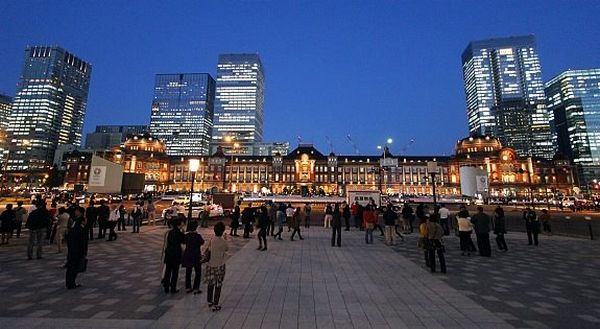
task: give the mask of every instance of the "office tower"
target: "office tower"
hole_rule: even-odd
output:
[[[217,72],[215,111],[214,119],[215,123],[212,138],[214,152],[217,146],[222,146],[225,152],[233,152],[237,154],[253,154],[253,144],[263,142],[263,113],[264,91],[264,76],[263,67],[258,54],[221,54],[218,61]]]
[[[479,135],[490,134],[501,139],[504,144],[513,147],[520,156],[535,156],[551,158],[554,152],[550,128],[550,117],[546,108],[540,61],[537,52],[534,36],[519,36],[470,42],[462,55],[462,62],[469,128],[471,134]]]
[[[0,94],[0,159],[1,163],[0,165],[4,171],[5,162],[8,151],[7,147],[8,143],[7,135],[8,121],[11,112],[12,104],[12,97]]]
[[[569,70],[562,73],[553,78],[545,84],[545,90],[548,109],[553,112],[554,122],[554,127],[557,137],[558,150],[572,160],[577,167],[579,181],[581,186],[587,187],[594,180],[600,180],[600,69],[590,69],[586,70]]]
[[[148,133],[149,129],[148,125],[98,125],[94,132],[86,134],[85,149],[102,150],[107,150],[119,145],[126,140],[127,136],[134,135],[140,135],[146,133]]]
[[[10,153],[8,163],[8,169],[15,171],[42,171],[52,164],[55,150],[59,144],[71,144],[80,146],[89,88],[92,66],[88,63],[62,48],[55,46],[32,46],[25,49],[25,58],[22,73],[13,102],[13,108],[10,116],[8,129]]]
[[[187,73],[185,74],[157,74],[155,79],[154,98],[151,111],[150,133],[155,137],[165,142],[167,149],[167,154],[180,156],[191,155],[208,155],[213,126],[215,81],[208,73]]]
[[[283,156],[288,155],[290,147],[289,142],[269,142],[265,143],[255,143],[253,146],[253,150],[252,154],[256,156],[272,156],[279,155]]]

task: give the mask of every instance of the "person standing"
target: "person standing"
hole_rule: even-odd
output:
[[[234,208],[234,209],[231,215],[230,230],[230,236],[238,236],[237,231],[239,227],[239,223],[241,211],[240,209],[241,201],[238,201]]]
[[[476,251],[471,236],[473,230],[473,226],[468,212],[465,206],[461,206],[459,211],[456,216],[459,233],[460,245],[462,256],[465,256],[465,253],[470,256],[472,251]]]
[[[65,239],[68,232],[70,219],[71,219],[69,214],[64,207],[58,208],[57,225],[56,241],[57,247],[57,252],[62,253],[63,239]]]
[[[252,203],[248,203],[250,204],[243,210],[241,215],[242,217],[242,224],[244,225],[244,229],[243,238],[246,239],[250,238],[250,231],[251,231],[254,220],[255,215],[255,211],[252,207]]]
[[[489,239],[489,235],[491,224],[491,220],[489,216],[484,213],[484,208],[480,206],[477,208],[478,212],[471,218],[477,238],[477,242],[480,256],[489,257],[491,256],[491,248]]]
[[[441,205],[438,211],[440,222],[439,224],[443,227],[444,235],[448,236],[450,234],[450,230],[449,219],[450,212],[448,208],[446,208],[445,204],[441,204]]]
[[[219,303],[222,286],[225,276],[226,268],[225,264],[228,248],[227,242],[222,238],[225,227],[223,223],[219,222],[214,227],[215,236],[210,240],[204,253],[209,255],[206,267],[206,273],[204,280],[207,285],[207,301],[209,307],[213,307],[212,311],[218,311],[222,309]]]
[[[359,204],[358,201],[355,201],[350,207],[350,212],[353,219],[355,228],[358,228],[362,225],[361,224],[358,217],[358,208]]]
[[[126,231],[126,222],[125,218],[127,214],[127,212],[124,205],[121,203],[119,206],[118,210],[119,216],[117,223],[117,230],[120,231]]]
[[[257,215],[258,217],[257,223],[258,229],[258,234],[257,234],[259,242],[259,247],[256,249],[262,251],[267,251],[267,242],[266,238],[267,236],[267,232],[269,228],[269,222],[267,210],[266,205],[259,208]]]
[[[383,219],[385,226],[385,241],[386,245],[395,245],[394,238],[395,231],[396,225],[396,221],[398,217],[396,213],[393,211],[391,203],[388,206],[384,208]]]
[[[373,244],[373,231],[375,224],[377,220],[377,216],[374,211],[369,204],[364,208],[363,215],[363,219],[364,223],[363,226],[365,230],[365,240],[366,244]]]
[[[494,216],[493,229],[496,236],[496,242],[499,250],[506,252],[508,250],[504,235],[506,234],[506,221],[504,211],[502,207],[498,205],[494,212]]]
[[[23,206],[23,201],[18,201],[17,203],[17,207],[15,210],[15,220],[16,238],[20,238],[23,223],[25,220],[27,215],[27,211]]]
[[[142,207],[138,204],[136,204],[133,209],[131,214],[132,220],[132,233],[140,233],[140,228],[143,215]]]
[[[156,208],[154,204],[153,199],[154,198],[150,197],[146,208],[148,219],[148,224],[154,226],[155,224]]]
[[[15,211],[11,208],[14,206],[10,203],[6,205],[6,209],[0,214],[0,245],[8,244],[13,230],[15,225],[16,219]]]
[[[539,221],[541,221],[544,233],[549,234],[547,235],[552,235],[551,225],[550,223],[551,217],[547,209],[543,209],[542,212],[542,213],[539,217]]]
[[[350,231],[350,221],[351,213],[350,206],[344,201],[342,205],[342,217],[344,218],[345,228],[346,231]]]
[[[535,211],[527,207],[523,214],[525,221],[526,229],[528,240],[528,245],[533,245],[538,246],[539,243],[538,238],[540,227],[538,219]]]
[[[94,234],[93,229],[97,221],[97,210],[94,205],[94,201],[92,199],[85,211],[85,216],[86,220],[85,227],[87,231],[89,236],[89,241],[94,240]]]
[[[323,223],[324,228],[330,228],[331,226],[331,222],[333,218],[333,210],[330,204],[327,204],[325,210],[324,221],[324,225]]]
[[[292,227],[293,229],[291,237],[291,241],[294,241],[294,236],[297,234],[300,240],[304,240],[302,236],[301,235],[300,229],[301,221],[301,210],[298,206],[292,218]]]
[[[428,221],[426,217],[422,217],[424,218],[419,218],[419,234],[418,247],[423,250],[425,263],[425,266],[431,268],[429,253],[430,248],[428,227]]]
[[[179,292],[177,288],[178,275],[182,260],[182,246],[185,242],[185,237],[181,230],[184,224],[180,219],[174,219],[171,230],[168,231],[166,235],[164,253],[164,260],[165,268],[162,282],[165,293],[171,293],[173,294]]]
[[[312,208],[309,202],[305,203],[304,210],[305,228],[310,228],[311,216]]]
[[[445,259],[444,255],[445,249],[443,245],[442,239],[445,233],[443,228],[438,222],[437,216],[439,216],[435,214],[429,217],[429,222],[427,228],[428,239],[429,247],[429,254],[428,258],[431,272],[434,273],[436,272],[436,262],[435,258],[436,252],[440,263],[440,269],[441,273],[446,273],[446,266]]]
[[[404,223],[404,232],[408,234],[409,234],[413,233],[413,229],[414,213],[413,209],[408,202],[404,204],[402,211],[402,216]]]
[[[203,209],[199,215],[200,224],[199,226],[203,228],[207,228],[210,217],[210,213],[211,205],[208,203],[206,203],[203,207]]]
[[[106,204],[105,200],[101,200],[100,205],[97,210],[98,216],[98,220],[99,232],[97,238],[100,239],[104,239],[106,235],[106,231],[108,227],[108,222],[110,215],[110,209]]]
[[[275,221],[275,212],[274,207],[272,201],[268,201],[266,204],[268,223],[268,225],[266,235],[268,236],[272,236],[274,235]]]
[[[337,247],[341,247],[341,235],[342,221],[341,219],[342,215],[339,206],[340,205],[336,203],[333,210],[332,215],[331,225],[332,231],[331,246],[333,247],[337,245]]]
[[[115,229],[120,215],[119,210],[116,205],[112,205],[112,208],[110,212],[108,220],[106,224],[109,230],[108,238],[107,241],[113,241],[117,239],[117,235]]]
[[[292,221],[295,211],[295,210],[292,206],[289,202],[285,211],[286,215],[286,219],[288,230],[289,233],[291,230],[292,225]]]
[[[283,228],[286,222],[285,207],[282,205],[280,205],[276,213],[276,216],[278,224],[278,231],[274,236],[274,238],[279,238],[277,239],[282,240],[281,236],[283,231]]]
[[[198,222],[192,221],[189,225],[189,231],[185,235],[185,250],[182,259],[182,266],[186,268],[185,277],[185,281],[186,293],[191,293],[192,291],[195,295],[201,293],[199,289],[200,285],[201,271],[201,261],[202,257],[201,252],[201,247],[205,242],[201,235],[197,232]],[[193,270],[194,275],[193,286],[191,278]]]
[[[67,244],[67,256],[65,282],[67,289],[73,289],[81,286],[76,283],[77,274],[86,270],[87,264],[88,242],[87,233],[83,225],[83,215],[78,207],[75,211],[73,226],[68,231],[66,236]]]
[[[29,239],[27,251],[28,260],[31,260],[33,256],[33,248],[36,247],[36,255],[37,259],[42,259],[42,250],[44,242],[44,235],[45,235],[47,226],[52,222],[51,216],[46,207],[45,202],[39,200],[39,203],[35,210],[30,213],[26,222],[26,228],[29,229]]]

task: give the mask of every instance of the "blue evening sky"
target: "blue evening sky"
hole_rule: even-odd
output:
[[[85,125],[85,132],[92,130],[96,124],[133,124],[149,122],[154,73],[209,72],[214,76],[218,54],[228,52],[259,52],[266,70],[265,140],[288,140],[295,146],[299,135],[304,142],[314,142],[324,153],[329,151],[327,135],[338,154],[354,152],[344,136],[350,134],[362,153],[372,153],[389,136],[395,139],[391,152],[398,153],[411,138],[416,138],[408,154],[451,154],[457,139],[468,135],[460,57],[469,40],[515,35],[536,34],[545,81],[566,69],[599,67],[600,1],[396,1],[390,0],[350,1],[163,1],[48,1],[2,0],[0,5],[0,93],[14,95],[26,45],[58,44],[93,64],[93,72]]]

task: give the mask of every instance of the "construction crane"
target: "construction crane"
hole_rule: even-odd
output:
[[[334,153],[334,150],[333,145],[329,137],[327,136],[325,136],[326,141],[330,149],[330,152],[333,153]]]
[[[352,146],[354,150],[357,155],[360,154],[359,150],[356,144],[352,139],[350,134],[347,134],[346,137],[346,141]]]
[[[403,147],[402,147],[400,151],[402,155],[405,155],[406,152],[415,141],[414,137],[413,139],[412,137],[407,144]]]

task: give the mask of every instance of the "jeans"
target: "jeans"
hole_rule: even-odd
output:
[[[388,245],[392,245],[394,244],[395,226],[396,225],[386,225],[385,228],[385,243]]]
[[[466,252],[476,251],[476,249],[473,242],[471,238],[471,231],[459,231],[460,245],[461,250],[463,253]]]
[[[16,221],[15,223],[16,233],[16,237],[19,238],[20,238],[22,227],[22,221]]]
[[[367,228],[365,231],[365,240],[367,244],[372,244],[373,242],[373,229],[371,229]]]
[[[449,219],[447,218],[441,218],[440,221],[440,223],[444,231],[444,235],[448,236],[450,233],[449,223]]]
[[[267,246],[267,239],[266,241],[267,232],[268,228],[260,228],[257,235],[258,237],[259,243],[259,247],[262,248],[264,242],[264,247],[266,250]]]
[[[30,230],[30,234],[29,239],[27,250],[27,255],[30,260],[33,256],[33,247],[35,246],[37,247],[36,252],[36,258],[42,258],[42,249],[44,241],[45,234],[46,232],[46,228],[41,228],[43,229]]]
[[[117,239],[117,235],[115,231],[115,226],[116,228],[117,222],[115,221],[111,221],[107,223],[107,224],[109,231],[108,237],[108,241],[112,241]]]
[[[496,236],[496,242],[499,249],[507,251],[508,250],[506,242],[504,237],[504,233],[497,233]]]
[[[137,217],[135,217],[133,218],[132,227],[132,232],[135,233],[139,233],[140,231],[141,218]]]
[[[273,236],[275,237],[279,237],[277,238],[282,239],[281,236],[281,235],[283,231],[283,225],[279,225],[278,230],[278,232]]]
[[[303,236],[302,238],[300,231],[300,227],[299,226],[294,228],[291,236],[291,240],[293,240],[295,235],[297,234],[299,238],[299,239],[303,240]]]
[[[201,274],[201,267],[199,263],[198,265],[191,267],[186,267],[185,281],[185,285],[186,289],[192,289],[196,291],[198,291],[199,290]],[[194,274],[193,287],[191,278],[193,270]]]
[[[332,227],[332,232],[331,245],[332,247],[336,245],[336,242],[338,247],[341,247],[341,224],[340,226],[334,227]]]
[[[477,233],[477,242],[479,250],[479,254],[480,256],[489,257],[491,256],[491,249],[489,237],[489,233]]]
[[[117,230],[120,231],[124,231],[126,230],[125,225],[125,218],[119,218],[117,222]]]
[[[323,223],[324,228],[329,228],[331,227],[331,223],[332,219],[333,218],[331,214],[326,214],[324,217],[324,225]]]
[[[435,255],[437,251],[437,253],[440,264],[440,269],[442,273],[446,273],[446,267],[444,253],[441,242],[438,240],[429,240],[428,260],[430,266],[431,272],[436,272],[436,266]]]

